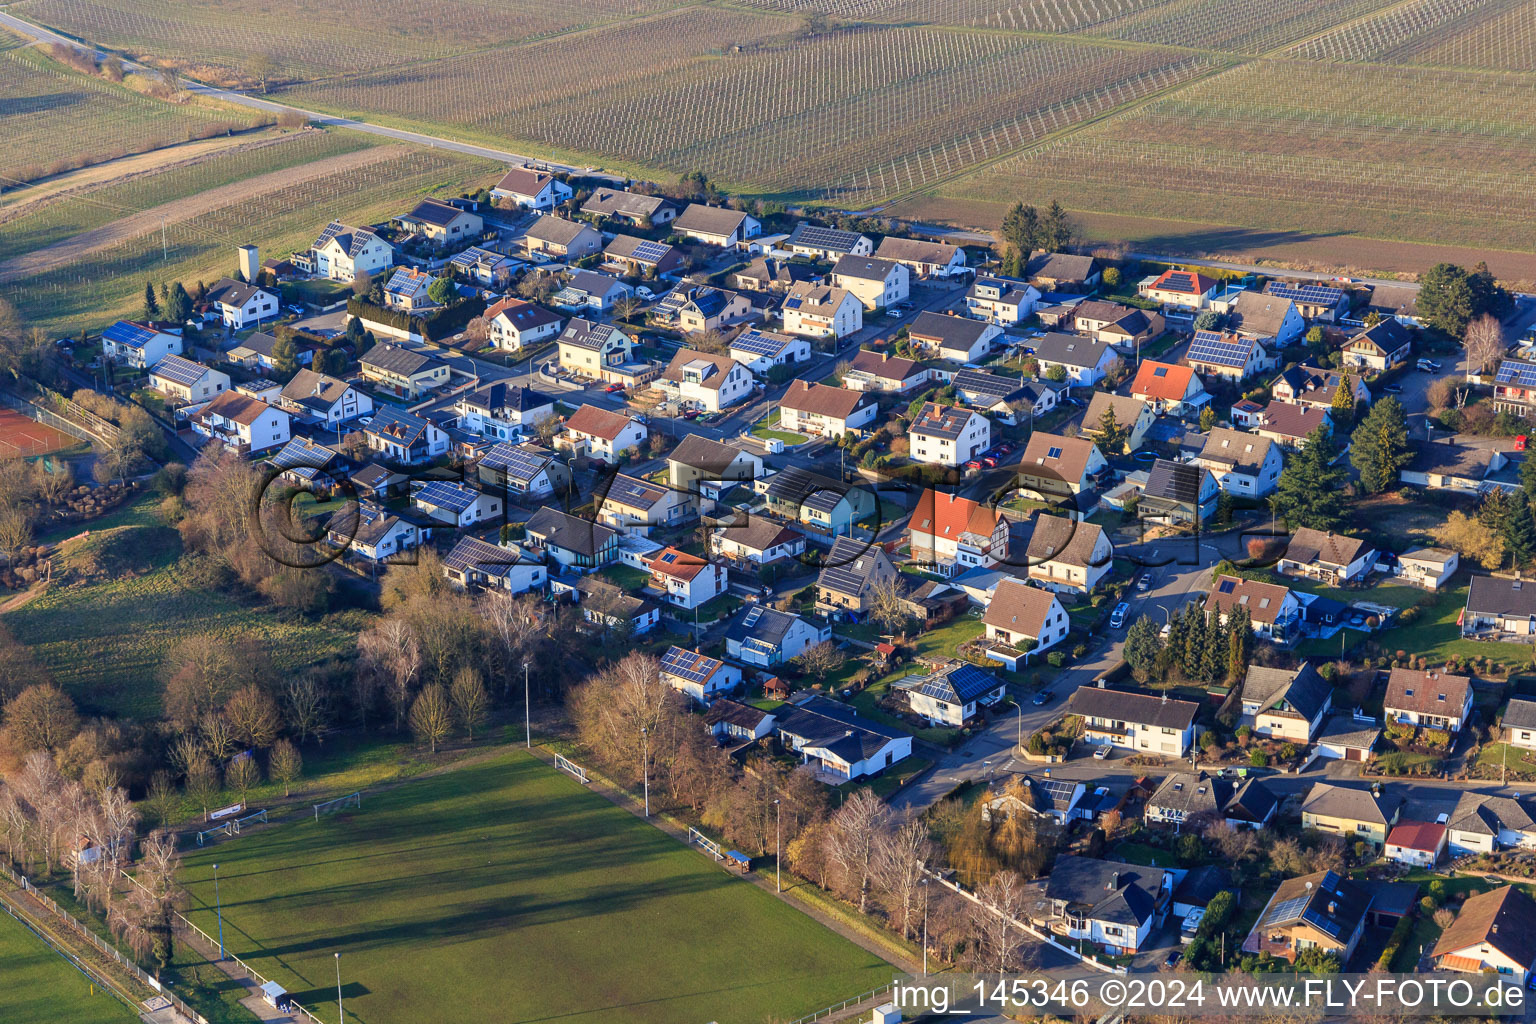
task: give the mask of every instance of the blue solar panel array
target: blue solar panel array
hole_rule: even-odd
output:
[[[1267,293],[1275,297],[1288,299],[1300,303],[1332,306],[1337,304],[1345,297],[1342,290],[1319,285],[1291,285],[1272,283],[1267,287]]]
[[[1239,368],[1245,366],[1252,350],[1253,341],[1232,336],[1227,336],[1215,331],[1202,330],[1196,332],[1187,357],[1191,363],[1202,362]]]

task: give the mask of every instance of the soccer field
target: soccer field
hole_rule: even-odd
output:
[[[92,994],[89,980],[7,913],[0,912],[0,1020],[8,1024],[120,1024],[135,1020],[135,1015],[113,996],[99,988]]]
[[[891,980],[897,970],[737,877],[528,755],[515,753],[488,763],[409,783],[363,801],[362,810],[270,829],[187,855],[184,879],[193,897],[188,916],[209,934],[216,933],[212,864],[218,862],[226,947],[280,984],[327,1022],[337,1020],[334,953],[340,952],[347,1020],[370,1024],[448,1020],[590,1024],[613,1021],[742,1024],[794,1018]]]

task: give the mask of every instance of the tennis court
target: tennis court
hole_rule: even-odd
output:
[[[76,439],[58,429],[44,425],[14,410],[0,408],[0,458],[19,456],[25,457],[45,454],[67,448],[75,444]]]

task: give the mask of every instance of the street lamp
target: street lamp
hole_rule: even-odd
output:
[[[216,862],[213,867],[216,895],[216,909],[218,920],[219,958],[222,962],[225,958],[223,938],[221,899],[219,894],[218,869]]]
[[[648,731],[647,727],[642,727],[643,749],[642,772],[644,789],[645,817],[650,817],[649,804],[648,763]]]
[[[342,1001],[342,991],[341,978],[339,966],[340,952],[335,953],[336,972],[338,996],[338,1009],[340,1024],[344,1024],[345,1019]]]
[[[531,750],[531,717],[529,689],[529,662],[525,661],[523,665],[525,678],[525,743],[527,748]]]
[[[776,843],[775,851],[776,855],[775,863],[776,873],[776,892],[782,893],[780,866],[781,852],[780,799],[776,798],[774,802],[775,809]]]

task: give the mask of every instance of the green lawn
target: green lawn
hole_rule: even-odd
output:
[[[281,616],[256,600],[245,602],[227,592],[211,590],[188,578],[180,562],[181,542],[175,530],[160,524],[154,514],[155,498],[147,496],[92,525],[89,538],[66,545],[61,562],[68,580],[82,562],[99,558],[100,573],[95,582],[59,585],[3,617],[18,640],[28,645],[85,714],[143,718],[159,716],[161,693],[158,671],[169,648],[180,639],[199,632],[231,637],[250,634],[261,641],[280,671],[290,671],[353,647],[365,615],[356,609],[313,619]]]
[[[246,962],[285,986],[324,1020],[335,1020],[334,954],[340,953],[348,1016],[375,1024],[440,1019],[446,997],[461,1019],[662,1022],[717,1020],[725,1024],[789,1019],[889,981],[895,968],[846,941],[526,754],[514,753],[487,763],[404,785],[363,802],[361,811],[291,824],[187,855],[184,879],[191,895],[190,918],[207,932],[215,930],[211,864],[218,861],[226,945]]]
[[[10,1024],[115,1024],[134,1021],[136,1017],[122,1002],[99,987],[92,993],[91,982],[59,954],[7,913],[0,912],[0,979],[0,1021]]]

